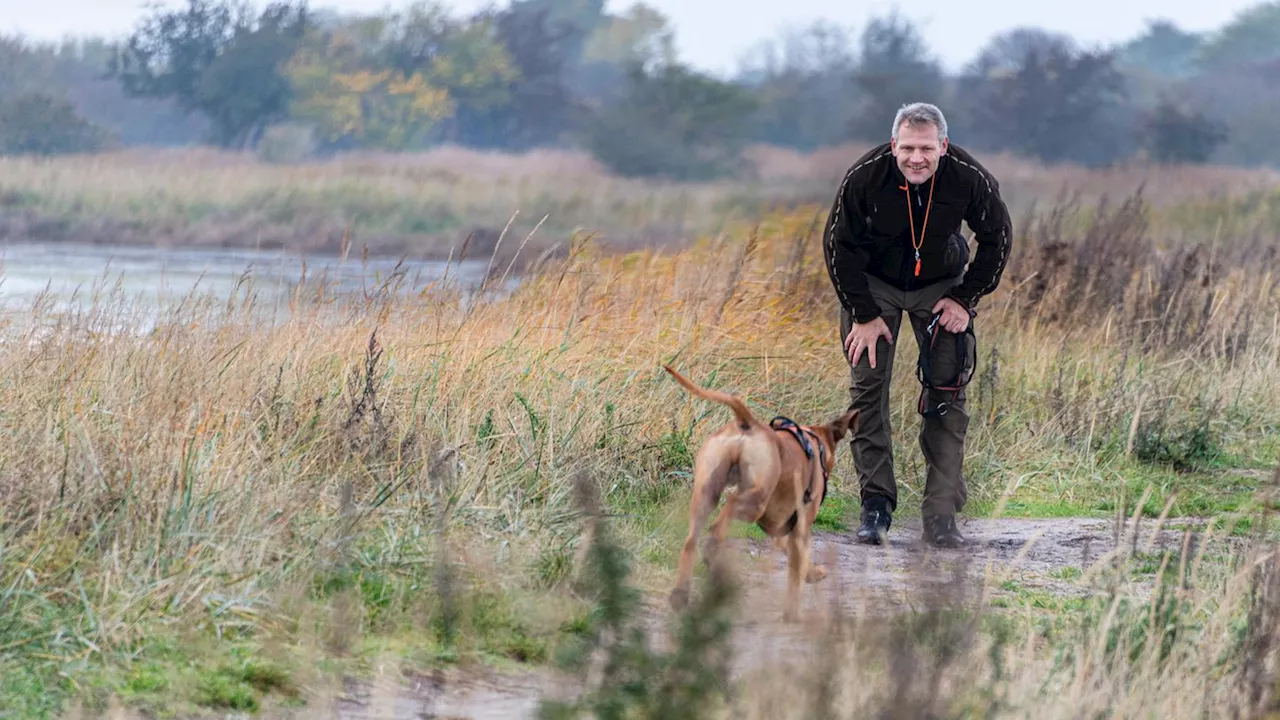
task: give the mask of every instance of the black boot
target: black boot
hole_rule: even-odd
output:
[[[888,502],[876,496],[864,502],[861,517],[861,524],[856,533],[856,541],[860,544],[881,545],[884,541],[892,523],[891,512]]]
[[[946,548],[962,548],[968,543],[958,530],[954,515],[942,515],[940,516],[927,516],[923,518],[923,538],[926,543],[935,547]]]

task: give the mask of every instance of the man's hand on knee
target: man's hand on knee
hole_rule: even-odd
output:
[[[859,361],[864,349],[867,353],[870,365],[874,369],[877,365],[876,349],[878,338],[883,337],[891,346],[893,342],[892,333],[883,318],[877,318],[867,323],[853,323],[851,331],[845,339],[844,344],[845,350],[851,364],[856,366]]]

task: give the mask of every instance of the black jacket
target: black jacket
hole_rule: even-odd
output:
[[[1012,228],[1008,210],[1000,196],[998,182],[968,153],[952,144],[940,159],[927,226],[920,249],[921,275],[914,276],[916,262],[909,220],[907,185],[887,142],[857,160],[845,176],[832,207],[824,238],[824,252],[828,271],[841,304],[860,323],[871,321],[883,313],[870,294],[864,272],[903,290],[913,290],[941,280],[965,276],[962,282],[946,294],[973,309],[980,298],[996,289],[1009,256]],[[910,190],[916,237],[921,231],[930,190],[930,181]],[[974,231],[978,249],[966,273],[970,247],[960,232],[962,220]]]

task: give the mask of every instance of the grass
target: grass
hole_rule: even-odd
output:
[[[750,148],[741,177],[713,183],[679,184],[617,178],[581,152],[540,150],[513,156],[447,147],[416,154],[348,153],[329,160],[294,165],[263,163],[250,154],[194,150],[133,150],[99,155],[51,159],[0,158],[0,226],[8,235],[41,241],[278,249],[335,255],[359,247],[380,255],[443,259],[453,256],[513,258],[518,244],[526,244],[525,261],[544,253],[563,254],[575,232],[593,233],[615,248],[682,247],[690,238],[725,231],[729,225],[779,210],[827,210],[843,172],[867,147],[841,146],[804,154],[768,147]],[[1151,214],[1165,241],[1201,240],[1214,234],[1235,238],[1266,236],[1280,215],[1275,172],[1226,168],[1123,167],[1106,170],[1043,166],[1008,157],[988,158],[1014,214],[1020,217],[1057,204],[1073,221],[1087,220],[1098,199],[1125,196],[1144,185],[1151,200]]]
[[[679,242],[691,235],[718,230],[723,218],[740,211],[735,205],[758,211],[754,199],[735,200],[733,185],[669,186],[610,177],[584,156],[537,151],[518,158],[452,150],[412,156],[347,155],[331,162],[297,165],[271,165],[257,162],[252,156],[202,151],[134,152],[60,160],[1,159],[5,179],[0,185],[0,210],[9,233],[49,241],[121,242],[146,245],[280,248],[335,255],[350,246],[381,254],[444,259],[450,255],[511,258],[517,245],[537,229],[527,248],[533,257],[582,228],[605,235],[616,247]],[[510,237],[498,243],[510,223]]]
[[[262,323],[251,280],[230,297],[193,297],[164,308],[155,327],[139,333],[111,329],[140,310],[106,289],[80,314],[58,315],[40,308],[8,323],[0,353],[0,427],[11,441],[0,455],[0,703],[12,717],[51,717],[76,705],[100,713],[115,703],[169,717],[195,708],[267,712],[304,701],[299,691],[371,674],[383,658],[414,668],[547,665],[592,638],[603,608],[620,616],[632,607],[583,574],[592,548],[575,495],[586,477],[628,557],[626,579],[638,594],[665,589],[681,535],[692,450],[725,416],[723,409],[689,399],[659,368],[670,361],[701,383],[742,393],[759,416],[823,421],[847,405],[848,378],[836,335],[838,317],[821,257],[818,205],[728,224],[681,247],[625,251],[578,234],[560,256],[529,263],[518,287],[504,293],[446,283],[411,288],[399,274],[364,296],[335,296],[312,284],[298,287],[284,320]],[[1164,236],[1141,197],[1117,205],[1049,207],[1024,226],[1000,292],[983,302],[978,322],[981,368],[971,388],[968,475],[974,515],[1111,516],[1252,518],[1266,503],[1258,494],[1277,457],[1280,285],[1269,268],[1275,236]],[[101,176],[73,177],[76,165],[15,165],[7,183],[41,185],[70,204],[79,193],[104,192],[89,214],[139,201],[169,168],[150,173],[100,162]],[[1223,653],[1252,580],[1229,573],[1226,562],[1206,568],[1185,610]],[[267,185],[324,188],[335,168],[273,169],[239,184],[235,166],[174,185],[184,204],[203,194],[231,208]],[[901,371],[893,381],[896,464],[904,514],[919,506],[923,470],[916,447],[915,378]],[[989,682],[948,666],[935,671],[953,685],[1031,694],[1055,669],[1035,642],[1021,655],[1008,643],[982,652],[1011,653],[1009,673]],[[1125,707],[1105,691],[1120,669],[1085,634],[1072,687],[1082,708]],[[848,454],[843,448],[819,526],[842,532],[855,520],[858,496]],[[415,188],[411,167],[364,191]],[[690,656],[645,656],[646,667],[689,668]],[[872,654],[869,673],[905,659]],[[717,630],[690,624],[686,632],[710,643]],[[682,689],[672,684],[653,703],[677,702]],[[900,368],[915,363],[914,348],[903,345]],[[939,660],[913,639],[920,663]],[[892,685],[850,683],[870,694]],[[667,210],[642,196],[653,219]],[[938,702],[973,699],[948,690]],[[965,635],[979,647],[993,636]]]

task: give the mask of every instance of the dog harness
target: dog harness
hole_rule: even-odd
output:
[[[934,376],[932,355],[939,342],[939,337],[944,331],[940,325],[941,313],[934,314],[926,330],[929,340],[928,348],[919,354],[917,369],[917,376],[922,386],[917,408],[919,413],[926,418],[940,418],[948,412],[950,404],[954,403],[960,392],[971,380],[976,366],[977,352],[977,343],[972,321],[976,313],[970,309],[970,320],[965,330],[959,334],[945,333],[955,338],[954,349],[956,356],[957,376],[939,382]],[[950,401],[939,402],[935,407],[928,407],[927,397],[930,390],[937,390],[951,393]]]
[[[815,457],[814,445],[817,446],[817,458],[822,476],[822,484],[821,495],[818,500],[819,507],[826,498],[829,475],[825,462],[825,448],[813,433],[801,427],[791,419],[779,415],[770,422],[770,427],[775,430],[786,431],[799,443],[808,460],[813,461]],[[812,471],[809,475],[809,481],[804,494],[803,501],[806,506],[813,500],[813,475]],[[798,513],[794,513],[788,520],[782,534],[788,534],[793,530],[798,520]],[[769,530],[761,523],[757,523],[767,534]]]

